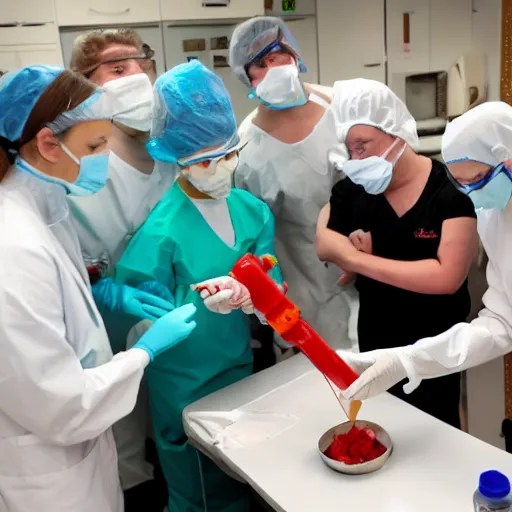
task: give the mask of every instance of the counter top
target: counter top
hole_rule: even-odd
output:
[[[263,372],[259,373],[192,404],[184,412],[185,430],[193,443],[239,478],[247,482],[276,510],[290,512],[325,512],[346,510],[390,512],[471,512],[472,498],[481,471],[494,468],[512,477],[512,456],[432,417],[388,394],[365,401],[358,418],[376,422],[388,431],[394,444],[394,451],[384,468],[374,474],[355,476],[338,474],[324,465],[317,451],[317,443],[322,434],[333,426],[347,420],[322,375],[300,354]],[[235,410],[240,408],[294,416],[298,420],[286,430],[273,437],[236,447],[213,443],[196,422],[189,422],[191,414]]]

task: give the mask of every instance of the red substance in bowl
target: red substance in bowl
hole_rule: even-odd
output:
[[[377,440],[374,432],[370,428],[359,429],[353,426],[349,432],[345,434],[336,435],[332,443],[324,453],[328,457],[348,465],[353,465],[368,462],[381,456],[387,451],[386,447]]]

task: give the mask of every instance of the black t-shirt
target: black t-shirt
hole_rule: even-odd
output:
[[[444,165],[434,160],[431,173],[424,189],[416,204],[400,218],[383,195],[367,194],[362,186],[356,185],[347,178],[335,184],[330,201],[331,211],[328,227],[346,236],[358,229],[370,232],[372,237],[373,254],[385,258],[404,261],[413,261],[436,258],[440,241],[443,222],[448,219],[463,217],[476,217],[472,201],[454,187],[447,177]],[[457,323],[465,320],[470,311],[470,300],[467,282],[453,295],[430,295],[411,292],[358,275],[355,283],[360,295],[360,307],[358,327],[359,343],[362,351],[407,345],[425,337],[437,335]]]

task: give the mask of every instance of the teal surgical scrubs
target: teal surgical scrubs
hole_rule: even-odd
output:
[[[247,253],[259,255],[274,254],[274,219],[267,205],[246,191],[234,189],[226,200],[235,233],[235,245],[231,248],[221,240],[176,181],[131,241],[116,269],[116,282],[133,286],[149,281],[156,281],[166,286],[172,293],[176,307],[191,303],[197,306],[195,319],[197,326],[188,339],[159,356],[150,364],[146,372],[152,413],[159,456],[169,489],[169,512],[244,512],[249,510],[249,495],[247,486],[230,478],[211,461],[189,445],[183,428],[182,413],[186,406],[203,397],[251,375],[253,359],[248,318],[240,309],[224,315],[211,312],[204,305],[199,293],[191,290],[190,286],[211,278],[228,275],[234,264]],[[282,283],[279,267],[274,267],[272,276],[277,282]]]

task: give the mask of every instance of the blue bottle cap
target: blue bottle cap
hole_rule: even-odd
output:
[[[479,493],[485,497],[493,499],[498,499],[506,497],[511,492],[511,487],[509,479],[504,475],[498,471],[494,470],[490,470],[482,473],[479,480]]]

